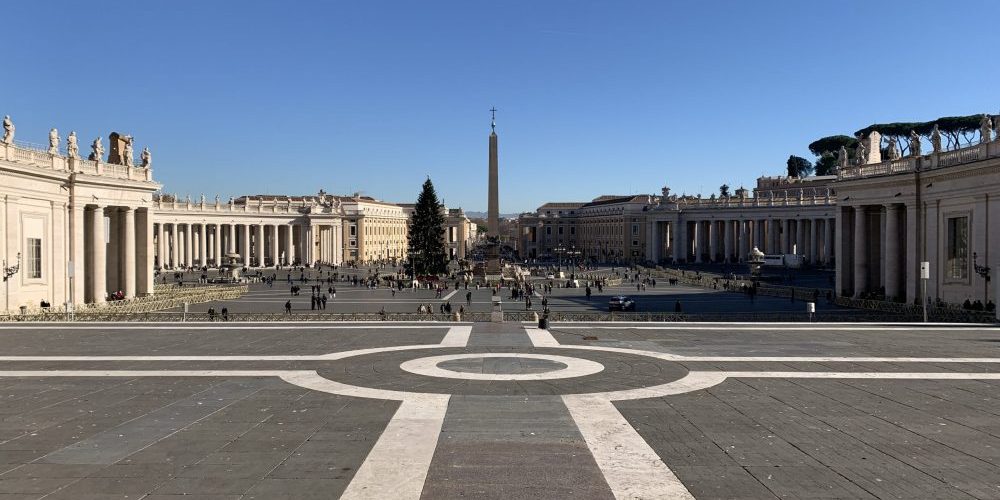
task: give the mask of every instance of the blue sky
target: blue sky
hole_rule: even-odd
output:
[[[782,174],[789,153],[811,158],[806,144],[822,136],[853,131],[875,121],[912,121],[1000,110],[1000,42],[996,28],[1000,2],[858,1],[826,2],[801,1],[595,2],[582,1],[318,2],[188,1],[106,3],[14,0],[4,4],[4,70],[0,82],[0,113],[14,117],[18,139],[44,144],[49,127],[77,131],[82,145],[115,131],[131,133],[154,153],[154,175],[167,192],[229,196],[250,193],[362,192],[386,200],[412,203],[426,174],[449,206],[485,211],[489,107],[498,107],[502,213],[530,210],[544,202],[588,200],[600,194],[657,193],[666,182],[676,192],[711,194],[722,184],[751,186],[760,174]]]

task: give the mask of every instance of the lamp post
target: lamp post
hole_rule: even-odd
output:
[[[566,251],[565,246],[560,245],[552,250],[558,255],[557,268],[557,272],[561,271],[562,256]]]
[[[981,266],[977,264],[977,254],[975,251],[973,254],[973,259],[974,269],[975,273],[982,277],[984,280],[984,306],[989,302],[988,295],[988,289],[990,281],[990,277],[991,269],[988,265]]]
[[[5,311],[9,316],[9,286],[10,278],[17,274],[19,270],[21,262],[21,253],[19,252],[16,257],[17,261],[14,266],[8,266],[5,258],[2,263],[3,269],[3,279],[5,286]]]

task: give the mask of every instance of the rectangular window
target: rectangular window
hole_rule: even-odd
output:
[[[546,228],[546,235],[551,235],[551,228],[552,227],[548,226]]]
[[[558,234],[561,235],[563,234],[563,226],[559,226],[558,230]]]
[[[968,217],[954,217],[948,219],[947,228],[948,232],[947,249],[947,268],[948,278],[955,279],[968,279]]]
[[[633,224],[632,227],[632,234],[634,235],[638,235],[639,230],[639,226],[637,224]]]
[[[575,235],[575,226],[571,226],[570,229],[570,233],[571,235]]]
[[[633,246],[639,246],[639,241],[637,240],[633,240],[632,243]]]
[[[27,271],[27,277],[33,279],[40,279],[42,276],[42,252],[41,239],[37,238],[27,238],[27,257],[26,261]]]
[[[357,234],[357,226],[353,225],[351,225],[350,228],[350,236],[356,236]]]

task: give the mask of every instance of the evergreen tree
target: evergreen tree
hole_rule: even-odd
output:
[[[439,202],[432,181],[428,178],[423,185],[422,191],[418,197],[409,230],[409,252],[412,258],[413,270],[417,275],[432,274],[440,274],[446,272],[446,258],[447,254],[443,238],[445,218],[441,211],[442,206]]]

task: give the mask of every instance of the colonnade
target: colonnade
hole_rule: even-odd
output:
[[[262,223],[254,224],[195,222],[171,222],[163,221],[157,223],[153,229],[156,251],[156,265],[164,269],[196,267],[215,267],[224,262],[227,254],[238,253],[240,264],[254,267],[286,266],[318,262],[339,264],[342,260],[340,225]]]
[[[917,280],[920,272],[904,272],[907,268],[916,266],[916,249],[910,249],[909,240],[915,241],[916,211],[914,207],[903,203],[845,206],[839,207],[842,227],[840,246],[846,258],[838,262],[838,291],[849,296],[860,297],[869,292],[874,292],[886,298],[912,300],[917,294]]]
[[[110,294],[120,292],[126,298],[153,294],[153,248],[152,229],[153,225],[150,209],[125,206],[106,206],[91,204],[71,208],[71,237],[69,271],[71,303],[104,303]]]
[[[656,261],[670,259],[676,262],[744,262],[754,247],[767,254],[801,254],[809,264],[828,265],[835,260],[834,230],[836,223],[833,217],[759,218],[731,219],[726,218],[690,219],[682,217],[675,220],[650,221],[647,231],[647,256]]]

